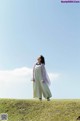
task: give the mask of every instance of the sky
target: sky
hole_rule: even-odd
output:
[[[79,15],[80,7],[80,3],[63,3],[59,0],[5,0],[0,0],[0,98],[17,98],[32,99],[33,97],[33,84],[31,80],[32,78],[32,70],[33,66],[36,61],[38,56],[42,54],[45,58],[46,62],[46,69],[51,81],[50,89],[52,93],[52,98],[55,99],[69,99],[80,98],[80,13]]]

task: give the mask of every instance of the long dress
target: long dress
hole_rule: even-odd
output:
[[[33,80],[36,80],[34,81],[33,82],[33,98],[42,98],[42,94],[43,96],[43,97],[47,99],[48,98],[52,97],[52,96],[51,92],[49,88],[50,81],[46,71],[45,66],[44,64],[35,64],[35,65],[33,69]]]

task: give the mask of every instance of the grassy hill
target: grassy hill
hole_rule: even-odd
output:
[[[0,99],[0,113],[8,113],[8,121],[76,121],[77,117],[80,116],[80,100],[54,100],[48,101],[44,100],[41,102],[37,100],[24,100],[8,99]]]

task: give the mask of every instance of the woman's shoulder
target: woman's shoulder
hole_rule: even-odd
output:
[[[42,63],[41,66],[44,67],[45,67],[45,64]]]

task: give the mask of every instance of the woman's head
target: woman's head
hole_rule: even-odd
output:
[[[45,64],[45,58],[41,55],[40,55],[37,60],[38,60],[38,64],[39,63]]]

